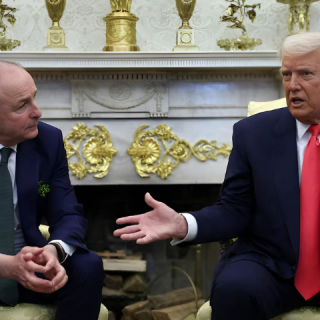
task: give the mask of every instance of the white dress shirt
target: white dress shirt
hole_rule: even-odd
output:
[[[310,138],[312,134],[308,129],[311,126],[302,123],[297,120],[296,119],[297,135],[296,139],[297,147],[298,160],[299,184],[301,180],[301,174],[304,155],[306,147]],[[193,215],[186,213],[182,213],[186,220],[188,225],[188,232],[187,236],[183,239],[173,238],[170,245],[176,245],[183,242],[190,241],[194,240],[197,236],[198,228],[197,222]],[[318,140],[320,136],[319,134]]]
[[[23,234],[20,222],[18,203],[17,187],[15,179],[16,167],[16,161],[17,145],[9,147],[15,152],[11,152],[8,162],[8,169],[11,176],[13,192],[14,217],[14,229],[15,253],[17,254],[26,245]],[[59,243],[63,248],[66,254],[66,257],[73,254],[75,250],[75,246],[66,243],[60,240],[52,240],[51,242]],[[0,145],[0,151],[4,147],[1,143]],[[0,154],[0,163],[1,161],[1,152]]]

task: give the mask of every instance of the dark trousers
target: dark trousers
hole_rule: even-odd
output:
[[[101,258],[91,251],[87,253],[81,253],[76,251],[72,256],[67,258],[63,265],[68,276],[68,280],[65,286],[54,293],[48,294],[39,293],[31,291],[19,285],[19,302],[43,304],[55,303],[57,307],[55,320],[68,320],[72,319],[83,320],[97,320],[99,315],[102,298],[102,290],[104,274],[102,262]]]
[[[226,265],[214,281],[211,294],[210,303],[212,307],[212,320],[269,320],[276,316],[294,309],[305,306],[320,307],[320,294],[318,294],[306,302],[294,286],[294,279],[286,280],[271,272],[263,266],[252,261],[248,260],[239,260]]]

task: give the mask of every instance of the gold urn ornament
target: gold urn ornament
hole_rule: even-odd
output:
[[[289,36],[299,32],[310,31],[310,21],[311,23],[310,13],[309,8],[310,10],[310,5],[314,2],[320,1],[318,0],[277,0],[277,2],[285,4],[289,4],[290,8],[288,27],[289,31]]]
[[[103,49],[103,51],[140,51],[140,50],[136,43],[136,22],[140,19],[130,12],[131,8],[132,0],[110,0],[111,5],[112,13],[107,15],[104,19],[106,23],[106,45]]]
[[[64,31],[59,22],[63,15],[66,4],[66,0],[45,0],[47,10],[52,21],[52,27],[49,28],[47,34],[47,45],[44,49],[44,51],[69,51],[69,48],[65,46],[65,35]]]
[[[193,14],[194,9],[196,4],[196,0],[176,0],[176,4],[180,18],[182,19],[182,26],[178,29],[177,34],[177,45],[173,49],[173,51],[199,51],[199,47],[195,45],[195,41],[194,30],[189,26],[189,21]]]

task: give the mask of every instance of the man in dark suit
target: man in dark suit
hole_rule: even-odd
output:
[[[282,66],[281,71],[288,108],[265,112],[240,121],[234,126],[233,146],[219,200],[215,205],[190,214],[179,214],[164,204],[156,201],[147,193],[146,202],[154,209],[146,214],[118,219],[117,224],[135,224],[115,231],[115,235],[120,236],[124,240],[135,240],[141,244],[174,237],[185,243],[193,244],[239,238],[222,257],[215,270],[210,300],[213,320],[267,320],[298,307],[307,305],[320,307],[320,147],[318,138],[320,131],[320,33],[306,33],[289,37],[284,41],[282,49]]]
[[[32,78],[22,67],[6,61],[0,61],[0,181],[0,300],[2,304],[13,305],[19,302],[42,303],[57,303],[56,320],[69,319],[98,319],[102,295],[103,273],[102,261],[97,255],[86,248],[83,243],[88,221],[82,215],[82,206],[78,203],[69,179],[67,161],[61,131],[44,123],[38,122],[41,114],[36,102],[37,89]],[[50,239],[46,241],[37,228],[44,217],[49,224]],[[42,186],[48,184],[50,191]]]

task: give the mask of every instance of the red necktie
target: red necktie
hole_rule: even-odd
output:
[[[320,292],[320,147],[318,137],[320,133],[320,124],[310,126],[309,130],[312,134],[305,151],[301,176],[300,191],[300,248],[298,265],[294,280],[295,286],[306,301]]]

